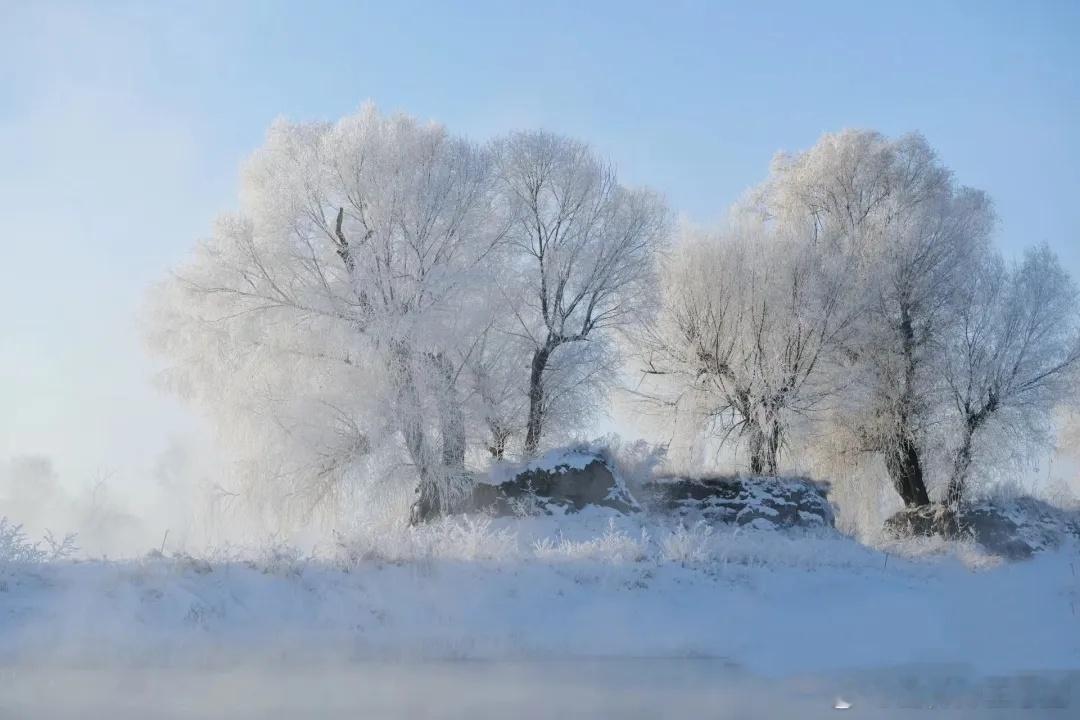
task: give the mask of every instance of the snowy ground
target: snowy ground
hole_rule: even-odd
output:
[[[492,521],[458,519],[416,531],[379,529],[306,554],[282,545],[201,558],[155,554],[135,560],[0,564],[0,695],[0,714],[28,707],[30,689],[71,672],[99,691],[112,683],[93,674],[124,668],[124,679],[181,667],[195,686],[228,668],[240,685],[266,675],[242,668],[273,667],[293,681],[316,668],[313,677],[351,673],[371,681],[374,668],[405,667],[404,676],[453,674],[482,660],[484,678],[513,671],[536,680],[572,663],[611,661],[612,687],[632,686],[628,658],[645,663],[642,678],[656,677],[657,668],[686,667],[708,693],[721,687],[780,688],[774,702],[799,701],[799,678],[811,677],[812,697],[874,686],[876,694],[896,699],[896,668],[906,668],[916,684],[947,676],[969,689],[986,678],[1060,678],[1080,668],[1080,556],[1073,546],[1020,564],[999,565],[962,547],[869,548],[836,533],[796,534],[699,526],[685,530],[594,510],[575,516]],[[143,690],[161,681],[143,678]],[[705,697],[688,691],[687,703]]]

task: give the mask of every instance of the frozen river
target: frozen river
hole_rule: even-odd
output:
[[[1078,674],[1059,673],[980,678],[953,667],[899,668],[823,676],[760,677],[717,659],[600,660],[495,662],[469,661],[352,663],[345,665],[289,665],[284,663],[219,667],[7,667],[0,670],[0,718],[96,718],[119,720],[152,718],[443,718],[521,720],[545,718],[654,718],[1019,717],[1073,717],[1080,702]]]

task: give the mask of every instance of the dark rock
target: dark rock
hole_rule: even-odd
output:
[[[946,512],[943,507],[935,505],[928,505],[905,508],[886,519],[884,526],[885,534],[895,538],[941,536],[951,538],[958,536],[958,530],[955,516]]]
[[[801,478],[718,476],[701,478],[667,477],[648,482],[643,488],[649,503],[657,509],[716,522],[728,522],[743,525],[753,523],[757,526],[786,528],[795,527],[833,527],[836,520],[827,496],[828,485]]]
[[[940,536],[944,538],[973,540],[990,553],[1012,561],[1030,558],[1036,552],[1059,547],[1068,535],[1080,538],[1080,516],[1031,497],[1019,497],[1014,499],[978,502],[955,513],[939,505],[929,505],[903,509],[886,520],[884,529],[887,534],[895,538]]]
[[[595,453],[572,452],[553,457],[547,456],[545,461],[521,469],[509,479],[498,484],[479,483],[474,486],[467,509],[487,511],[499,515],[552,514],[554,508],[560,508],[565,512],[578,512],[591,505],[612,508],[624,513],[640,510],[637,502],[617,477],[604,457]]]

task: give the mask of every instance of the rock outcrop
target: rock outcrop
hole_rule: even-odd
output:
[[[498,483],[482,482],[474,486],[467,509],[491,512],[496,515],[551,514],[555,512],[578,512],[589,506],[607,507],[626,513],[637,511],[641,508],[613,469],[612,464],[601,454],[582,451],[561,451],[548,454],[520,468],[511,468],[502,474],[510,476]]]
[[[703,519],[709,522],[724,522],[766,528],[817,527],[833,527],[835,522],[833,510],[827,496],[828,488],[826,484],[803,478],[788,478],[745,476],[716,476],[697,478],[669,477],[659,478],[644,485],[644,500],[658,510],[677,513],[691,519]]]
[[[990,553],[1012,561],[1030,558],[1034,553],[1060,546],[1067,536],[1080,537],[1080,514],[1063,510],[1033,497],[1020,497],[1007,500],[983,501],[964,508],[958,512],[952,512],[939,505],[930,505],[903,509],[886,520],[884,528],[886,533],[895,538],[936,535],[949,539],[971,539]]]

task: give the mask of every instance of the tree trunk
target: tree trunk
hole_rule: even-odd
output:
[[[772,422],[770,430],[767,438],[768,462],[766,466],[766,473],[775,477],[779,472],[780,433],[780,427],[778,422]]]
[[[764,466],[765,460],[762,445],[762,439],[760,431],[755,428],[751,432],[749,456],[750,454],[750,473],[754,476],[758,476],[764,474]]]
[[[964,433],[961,444],[957,451],[952,472],[946,491],[946,505],[954,511],[958,511],[964,497],[968,472],[973,458],[974,442],[975,434],[987,419],[998,407],[998,399],[996,393],[991,392],[987,403],[976,412],[969,412],[965,422]]]
[[[437,480],[429,476],[425,478],[425,472],[421,472],[421,478],[416,491],[416,499],[410,507],[410,525],[417,526],[436,518],[442,514],[442,500]]]
[[[398,398],[399,423],[408,453],[418,473],[417,497],[410,509],[410,523],[416,525],[441,515],[442,507],[439,480],[424,430],[419,391],[416,385],[408,347],[397,347],[394,353],[394,367]]]
[[[546,345],[535,351],[532,359],[529,386],[529,408],[525,446],[525,454],[530,457],[536,455],[542,433],[544,392],[543,387],[543,377],[552,349]]]
[[[952,471],[946,490],[946,506],[955,511],[959,510],[963,499],[968,471],[970,467],[972,456],[973,434],[972,429],[966,428],[962,442],[956,454]]]
[[[885,449],[885,465],[893,484],[907,507],[928,505],[930,502],[924,479],[919,447],[911,435],[911,419],[915,402],[916,371],[917,367],[915,330],[909,306],[905,303],[901,307],[900,331],[902,352],[905,362],[900,396],[897,400],[896,433]]]
[[[432,354],[431,359],[443,383],[439,398],[439,418],[442,443],[442,461],[447,473],[464,473],[465,441],[465,424],[462,404],[458,395],[453,365],[441,354]]]
[[[767,428],[762,428],[760,424],[754,423],[750,432],[750,471],[752,475],[759,475],[776,476],[778,472],[778,465],[780,430],[778,423],[769,422]]]
[[[506,446],[510,436],[510,431],[502,428],[497,423],[489,423],[489,429],[491,433],[491,443],[488,447],[489,452],[493,458],[501,460],[505,454]]]
[[[887,449],[885,453],[886,469],[895,488],[907,507],[929,505],[930,501],[925,485],[918,447],[909,437],[896,438],[893,447]]]

